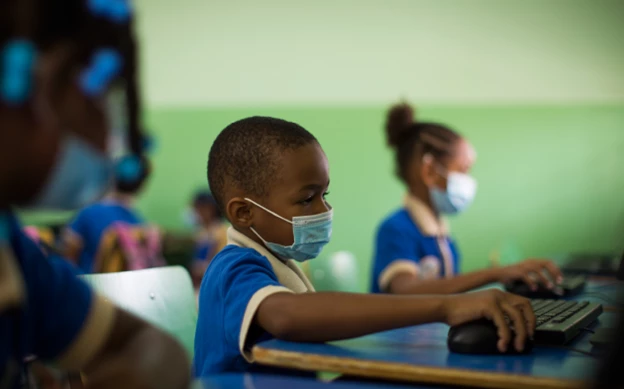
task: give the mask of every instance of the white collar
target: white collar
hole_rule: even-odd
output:
[[[430,208],[420,199],[408,193],[405,198],[404,203],[406,208],[412,219],[424,235],[431,236],[447,236],[450,231],[447,221],[443,217],[438,218]]]
[[[314,287],[304,273],[292,259],[284,261],[279,259],[263,246],[257,243],[232,227],[227,230],[228,244],[253,249],[265,257],[269,261],[278,280],[282,285],[296,293],[313,292],[315,291]]]
[[[245,235],[231,227],[227,231],[228,244],[232,244],[241,247],[251,248],[255,250],[265,257],[274,259],[278,260],[283,263],[287,262],[282,260],[273,254],[267,249],[263,246],[259,244]]]

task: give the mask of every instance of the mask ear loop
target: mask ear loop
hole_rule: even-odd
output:
[[[291,224],[291,225],[294,224],[293,221],[289,220],[270,210],[266,208],[254,201],[248,198],[243,198],[247,201],[248,201],[262,209],[268,213],[282,220]]]

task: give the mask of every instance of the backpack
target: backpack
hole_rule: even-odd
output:
[[[161,241],[161,234],[159,229],[155,226],[135,226],[121,222],[117,222],[110,226],[104,235],[98,251],[97,265],[94,272],[103,273],[138,270],[156,267],[165,266],[166,263],[162,256]]]

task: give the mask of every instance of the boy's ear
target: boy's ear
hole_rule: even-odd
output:
[[[226,208],[227,217],[231,222],[234,226],[247,228],[253,225],[253,214],[251,205],[241,197],[234,197],[227,203]]]

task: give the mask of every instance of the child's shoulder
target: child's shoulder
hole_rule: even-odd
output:
[[[114,205],[108,202],[101,201],[103,202],[94,203],[87,206],[82,209],[82,210],[78,212],[83,215],[95,215],[110,211],[110,210],[114,208]]]
[[[253,248],[242,247],[230,244],[225,247],[215,255],[211,262],[208,270],[222,272],[245,265],[253,265],[255,264],[263,267],[270,266],[269,260]]]
[[[400,208],[387,216],[381,223],[379,229],[380,231],[387,230],[403,230],[410,227],[415,225],[414,224],[409,213],[406,208]]]
[[[264,278],[268,276],[271,279],[277,279],[272,266],[267,258],[254,249],[231,245],[227,245],[212,259],[207,269],[203,279],[201,289],[220,290],[227,289],[233,283],[238,283],[243,280],[248,281],[255,279],[258,276]]]

